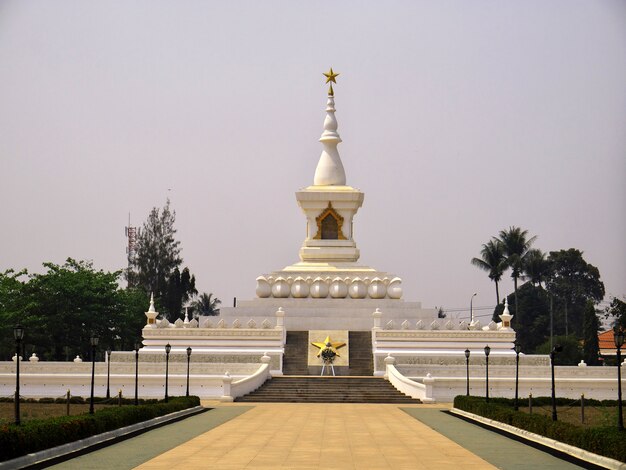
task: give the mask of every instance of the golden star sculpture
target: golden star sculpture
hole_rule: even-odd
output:
[[[332,342],[329,335],[323,342],[312,342],[311,344],[320,349],[316,357],[320,357],[322,350],[329,349],[335,353],[339,357],[337,350],[347,345],[343,342]]]
[[[323,73],[323,74],[326,78],[326,82],[324,83],[331,83],[329,89],[329,93],[328,91],[329,96],[334,96],[334,91],[332,86],[332,82],[336,84],[336,78],[339,74],[340,73],[335,73],[331,67],[328,73]]]

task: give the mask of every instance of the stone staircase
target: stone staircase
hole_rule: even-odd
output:
[[[421,400],[414,399],[398,391],[386,380],[381,377],[326,377],[304,376],[279,376],[269,380],[258,389],[249,394],[234,400],[238,402],[285,402],[298,403],[302,402],[315,403],[380,403],[403,404],[418,404]]]
[[[362,376],[369,376],[373,375],[373,364],[371,331],[349,331],[349,367],[335,367],[337,375]],[[309,367],[307,363],[307,358],[309,346],[308,337],[308,331],[288,331],[287,335],[283,360],[283,375],[319,375],[322,365]]]
[[[307,355],[308,353],[308,331],[287,331],[286,338],[285,350],[283,358],[283,375],[308,375]]]
[[[349,376],[373,376],[373,369],[372,337],[370,331],[349,331]]]

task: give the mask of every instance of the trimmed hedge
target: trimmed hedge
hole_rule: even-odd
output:
[[[200,401],[198,397],[172,397],[168,403],[161,401],[157,403],[134,406],[113,406],[98,410],[93,415],[89,414],[57,417],[39,420],[26,421],[21,425],[10,424],[0,425],[0,462],[31,453],[50,448],[137,423],[199,405]]]
[[[20,403],[25,403],[64,404],[68,401],[66,397],[49,398],[20,398]],[[99,397],[94,397],[94,405],[103,404],[109,404],[111,405],[118,404],[119,400],[117,396],[112,396],[111,398]],[[70,404],[90,404],[90,398],[76,395],[72,395],[70,398]],[[153,404],[160,401],[157,399],[143,399],[141,398],[137,401],[141,404]],[[0,403],[14,403],[14,397],[0,397]],[[130,398],[122,397],[121,402],[123,404],[134,404],[134,398]]]
[[[617,427],[608,426],[586,428],[561,421],[552,421],[551,417],[537,414],[530,414],[513,410],[513,400],[500,398],[490,399],[490,403],[486,403],[484,397],[458,396],[454,400],[454,407],[472,413],[541,435],[594,453],[618,460],[626,463],[626,432],[620,432]],[[541,403],[545,400],[549,403],[550,397],[542,397],[537,399],[533,398],[533,404]],[[573,400],[559,399],[564,404],[569,404]],[[603,404],[607,405],[611,401],[604,401]]]

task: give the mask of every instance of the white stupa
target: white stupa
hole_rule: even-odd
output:
[[[337,147],[341,140],[338,130],[333,87],[337,74],[331,69],[326,75],[326,83],[331,83],[328,94],[324,129],[320,139],[323,149],[314,175],[313,184],[296,192],[296,199],[306,218],[306,237],[299,251],[300,261],[281,270],[257,277],[256,300],[243,301],[235,308],[221,308],[222,315],[242,317],[265,317],[280,306],[286,311],[285,325],[289,329],[342,328],[353,330],[369,330],[372,326],[372,313],[378,307],[384,312],[384,320],[433,318],[434,310],[423,310],[418,302],[403,302],[401,280],[398,276],[359,264],[360,253],[353,236],[353,218],[363,203],[364,193],[346,184],[346,175]]]

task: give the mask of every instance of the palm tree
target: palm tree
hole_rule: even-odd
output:
[[[218,306],[221,304],[221,300],[216,297],[213,298],[213,294],[211,293],[208,294],[204,293],[199,296],[200,297],[191,304],[193,308],[198,314],[202,316],[215,315],[219,315],[220,311]]]
[[[481,258],[472,258],[471,264],[489,273],[488,276],[495,284],[497,301],[497,306],[500,302],[498,284],[507,266],[504,252],[504,248],[500,240],[493,238],[487,243],[482,245],[481,254]]]
[[[523,278],[531,283],[531,284],[539,286],[547,280],[551,269],[551,265],[544,252],[538,249],[530,249],[526,256],[524,268]]]
[[[498,240],[502,243],[506,260],[507,266],[511,268],[511,276],[514,282],[515,313],[519,316],[515,321],[520,322],[518,307],[517,291],[518,281],[524,270],[524,264],[531,246],[537,237],[535,236],[528,238],[528,231],[511,225],[508,230],[504,230],[500,231]]]

